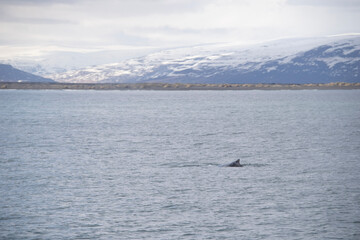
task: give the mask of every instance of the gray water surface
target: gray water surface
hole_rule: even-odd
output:
[[[1,90],[0,98],[0,239],[360,239],[360,90],[304,91],[67,91]],[[221,166],[233,161],[240,157],[244,168],[229,168]]]

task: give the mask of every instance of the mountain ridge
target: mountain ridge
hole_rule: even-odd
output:
[[[29,73],[18,69],[11,66],[12,65],[4,64],[0,64],[0,82],[54,82],[52,79],[46,78]]]
[[[50,77],[60,82],[89,83],[129,83],[152,82],[181,83],[237,83],[241,84],[248,83],[294,83],[298,84],[315,83],[346,82],[360,82],[360,36],[343,36],[339,37],[290,39],[278,40],[260,44],[247,46],[241,46],[221,44],[172,49],[149,54],[143,57],[132,59],[118,63],[101,65],[63,73],[50,75]]]

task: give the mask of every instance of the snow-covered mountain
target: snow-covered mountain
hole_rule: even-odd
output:
[[[0,82],[54,82],[52,79],[46,78],[41,77],[27,72],[22,71],[18,69],[14,68],[10,65],[4,64],[0,64]]]
[[[273,41],[255,45],[244,46],[240,45],[222,44],[199,46],[167,50],[153,53],[143,57],[112,64],[101,65],[63,73],[50,75],[48,77],[60,82],[94,83],[99,82],[119,83],[124,82],[128,83],[137,82],[167,82],[190,83],[309,83],[346,82],[360,82],[360,35],[351,35],[320,38],[288,39]]]
[[[7,64],[23,71],[42,76],[47,76],[47,75],[63,73],[69,71],[85,68],[90,66],[94,66],[122,61],[136,57],[142,56],[156,51],[156,48],[145,48],[133,49],[120,49],[92,51],[87,52],[71,51],[72,50],[60,51],[61,50],[46,53],[35,56],[27,55],[14,57],[12,58],[0,56],[0,64]]]

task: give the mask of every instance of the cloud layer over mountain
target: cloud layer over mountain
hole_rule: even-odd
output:
[[[52,1],[38,0],[2,0],[0,4],[0,49],[3,59],[23,56],[40,57],[47,53],[55,51],[82,52],[88,52],[113,49],[123,49],[134,48],[140,49],[171,47],[218,42],[239,42],[246,43],[286,37],[297,37],[320,36],[352,32],[360,32],[360,1],[350,0],[225,0],[124,0],[120,1],[114,0],[92,1],[78,0],[56,0]]]

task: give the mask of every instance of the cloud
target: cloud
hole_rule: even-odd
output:
[[[31,46],[58,46],[74,48],[98,48],[102,46],[114,46],[119,45],[165,47],[218,42],[242,42],[259,41],[286,36],[306,36],[339,34],[349,32],[360,32],[360,26],[355,23],[360,22],[360,1],[350,0],[227,0],[107,0],[56,0],[52,1],[44,0],[1,0],[0,5],[0,44]]]
[[[52,1],[46,0],[2,0],[1,3],[3,5],[41,5],[51,5],[60,3],[65,4],[73,4],[80,1],[81,0],[50,0]]]
[[[76,24],[77,22],[64,19],[59,19],[43,18],[39,18],[33,17],[35,18],[25,17],[17,17],[13,16],[7,17],[6,15],[2,15],[0,16],[0,20],[1,22],[16,23],[23,23],[28,25],[31,24],[46,24],[50,25],[65,24]]]
[[[352,8],[356,7],[360,7],[360,1],[358,0],[288,0],[287,3],[291,5],[296,5],[301,6],[299,5],[308,6],[328,7],[340,7],[340,8],[344,7],[348,7]]]

